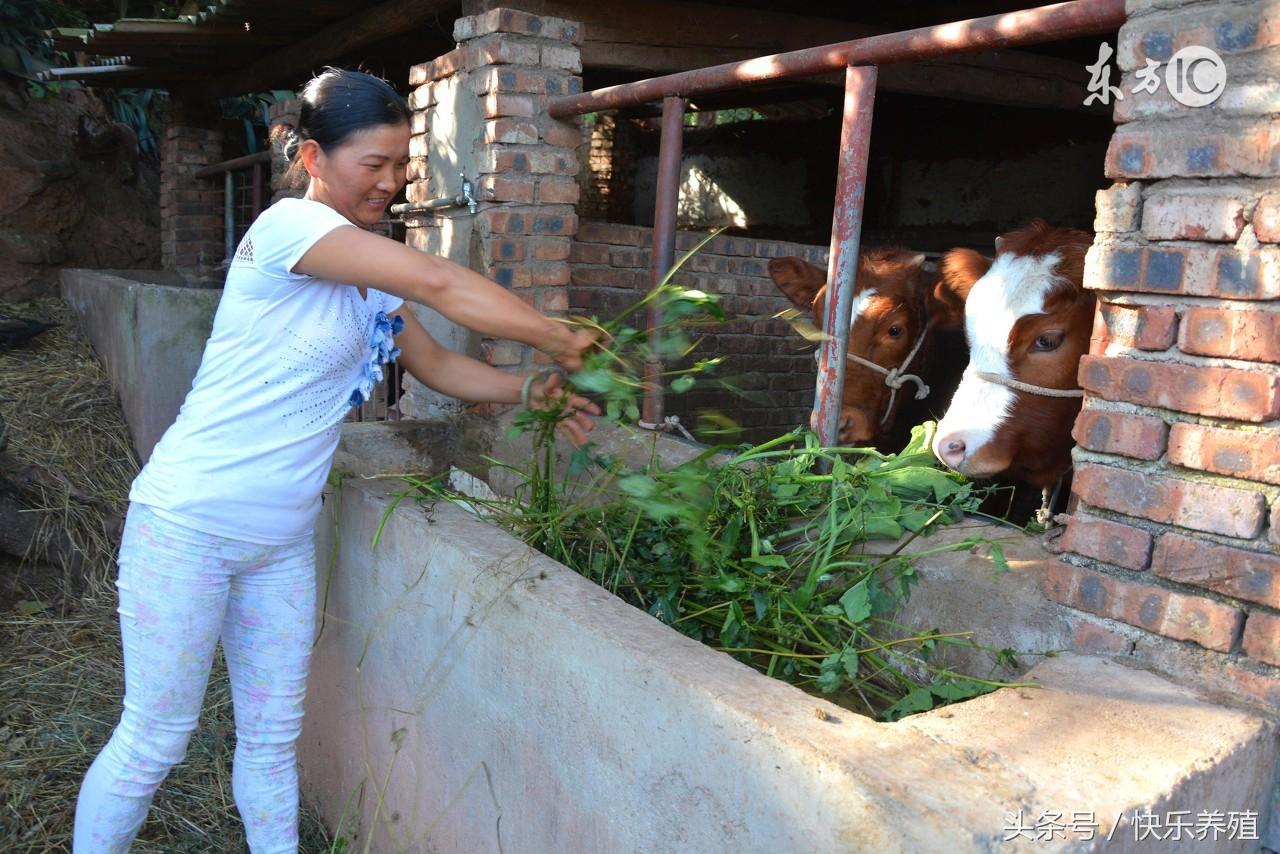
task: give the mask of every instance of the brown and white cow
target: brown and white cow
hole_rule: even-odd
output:
[[[933,446],[934,454],[947,466],[969,477],[1020,480],[1044,490],[1052,488],[1071,469],[1072,427],[1082,402],[1077,380],[1078,362],[1089,346],[1095,299],[1082,285],[1084,257],[1093,239],[1088,233],[1036,222],[996,240],[997,256],[991,262],[971,250],[953,250],[942,261],[942,287],[964,302],[964,320],[970,355],[964,377],[938,427]]]
[[[965,360],[964,345],[957,331],[963,319],[963,299],[940,287],[937,274],[927,270],[924,255],[899,248],[877,248],[861,252],[855,282],[846,369],[838,437],[841,446],[874,446],[881,450],[895,452],[907,443],[911,426],[934,417],[933,408],[940,410],[959,380]],[[796,257],[772,258],[767,266],[776,285],[799,308],[811,311],[815,325],[821,327],[827,287],[825,271]],[[920,383],[904,378],[907,374],[918,376]]]

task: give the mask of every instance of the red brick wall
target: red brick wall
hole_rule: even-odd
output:
[[[1073,433],[1078,441],[1074,492],[1080,504],[1061,542],[1068,552],[1047,577],[1048,596],[1101,618],[1109,628],[1133,627],[1211,651],[1198,659],[1219,684],[1274,705],[1280,704],[1280,251],[1280,184],[1280,92],[1264,70],[1280,59],[1277,20],[1266,3],[1192,2],[1173,8],[1156,0],[1130,0],[1130,19],[1119,35],[1118,58],[1125,77],[1105,169],[1116,185],[1099,193],[1096,243],[1087,260],[1086,283],[1100,299],[1090,353],[1080,362],[1079,379],[1088,396]],[[1163,83],[1156,94],[1131,92],[1137,70],[1193,43],[1215,49],[1227,63],[1227,89],[1212,106],[1193,108],[1176,103]]]
[[[220,176],[215,180],[194,178],[194,173],[203,167],[221,161],[222,131],[211,124],[210,119],[219,116],[215,106],[190,104],[174,99],[170,121],[161,144],[161,179],[160,196],[162,265],[166,268],[177,270],[191,279],[202,279],[217,275],[225,254],[223,212],[223,183]]]
[[[674,282],[719,295],[731,321],[699,329],[698,359],[721,354],[726,359],[715,374],[747,392],[745,397],[712,385],[665,398],[666,413],[678,415],[685,426],[698,427],[699,414],[710,411],[728,416],[744,428],[742,439],[761,442],[797,425],[806,424],[813,400],[815,383],[814,348],[774,314],[792,306],[769,279],[766,265],[769,258],[794,254],[825,268],[828,248],[724,235],[712,240],[680,269]],[[648,289],[652,228],[584,220],[580,224],[569,259],[571,274],[569,311],[610,320],[640,299]],[[677,236],[678,256],[704,238],[706,233],[680,232]]]

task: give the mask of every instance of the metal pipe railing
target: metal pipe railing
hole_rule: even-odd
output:
[[[225,172],[237,171],[250,168],[258,164],[269,163],[273,154],[267,150],[231,159],[203,167],[194,173],[194,178],[206,178],[215,177]]]
[[[678,198],[680,134],[668,132],[669,110],[678,103],[681,121],[686,98],[763,82],[846,70],[846,89],[830,256],[830,269],[823,328],[827,335],[820,348],[815,397],[816,428],[822,443],[830,447],[837,444],[852,302],[858,260],[871,122],[878,65],[1006,46],[1025,45],[1117,30],[1125,21],[1124,0],[1075,0],[1064,3],[854,40],[689,71],[552,99],[547,112],[558,120],[591,111],[637,106],[664,98],[664,107],[650,280],[655,285],[670,268],[674,257],[659,250],[668,238],[674,246],[676,203]],[[646,365],[644,421],[661,429],[663,405],[660,372],[656,365]],[[651,336],[661,321],[650,309],[649,326]]]
[[[829,284],[824,310],[823,329],[828,333],[820,346],[815,395],[816,429],[824,446],[836,446],[847,361],[845,357],[851,324],[852,301],[859,258],[863,208],[873,109],[878,70],[875,66],[847,67],[835,204],[830,247]]]
[[[681,165],[684,116],[687,101],[678,97],[664,98],[662,119],[649,284],[651,289],[656,287],[674,264],[677,214]],[[661,366],[656,359],[650,359],[645,366],[643,411],[641,420],[659,430],[664,422],[664,404]],[[648,305],[647,326],[651,342],[662,323],[661,308],[655,300]]]
[[[853,40],[688,71],[551,99],[548,111],[552,117],[562,119],[588,112],[642,105],[673,95],[690,97],[763,82],[835,72],[852,65],[882,65],[965,52],[1064,39],[1113,31],[1125,21],[1124,0],[1075,0],[1063,3]]]
[[[265,174],[265,165],[270,163],[273,154],[268,150],[239,157],[202,167],[194,173],[194,177],[204,179],[223,177],[223,193],[224,258],[229,262],[236,251],[235,172],[251,172],[251,206],[249,222],[255,219],[264,207],[263,185]]]

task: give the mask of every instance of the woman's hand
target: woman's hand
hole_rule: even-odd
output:
[[[585,356],[588,351],[599,347],[600,333],[573,329],[559,322],[555,322],[553,334],[547,342],[538,348],[551,357],[571,374],[583,369]]]
[[[586,434],[593,429],[594,425],[590,415],[600,416],[601,412],[599,406],[584,397],[567,393],[561,386],[561,375],[553,371],[547,380],[539,385],[536,381],[530,389],[528,406],[532,409],[549,409],[557,405],[562,406],[566,416],[557,426],[576,447],[582,447],[587,441]]]

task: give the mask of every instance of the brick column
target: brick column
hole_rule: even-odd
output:
[[[1099,297],[1091,350],[1081,361],[1079,378],[1088,395],[1075,428],[1075,495],[1080,504],[1061,541],[1069,553],[1049,572],[1047,595],[1105,620],[1081,619],[1083,646],[1115,646],[1115,637],[1126,637],[1139,657],[1174,661],[1177,649],[1153,636],[1178,640],[1187,661],[1215,686],[1280,708],[1280,369],[1280,91],[1269,71],[1280,59],[1279,20],[1268,3],[1186,2],[1174,8],[1162,0],[1129,0],[1129,20],[1120,32],[1117,56],[1124,78],[1105,170],[1118,183],[1098,195],[1097,239],[1087,261],[1085,282]],[[1213,48],[1227,64],[1227,88],[1212,106],[1186,107],[1172,97],[1164,74],[1174,53],[1189,44]],[[1132,91],[1149,59],[1161,63],[1156,93]]]
[[[583,135],[577,122],[556,122],[545,114],[549,97],[581,92],[580,24],[507,9],[494,9],[482,14],[458,19],[454,26],[458,49],[410,70],[410,105],[414,112],[407,201],[422,202],[459,193],[463,174],[475,183],[478,208],[474,217],[463,207],[407,216],[407,244],[468,265],[513,290],[545,314],[562,314],[568,309],[569,251],[577,225],[575,206],[579,198],[577,149]],[[526,369],[542,357],[523,346],[489,340],[482,341],[428,312],[419,312],[428,328],[445,343],[507,369]],[[401,409],[417,417],[447,411],[453,404],[411,385]]]
[[[223,184],[217,180],[195,178],[194,173],[201,168],[222,160],[222,131],[216,124],[219,113],[214,105],[190,103],[176,98],[172,103],[170,123],[166,129],[161,147],[161,180],[160,195],[162,264],[167,269],[177,270],[190,280],[216,279],[225,254],[223,218]]]

